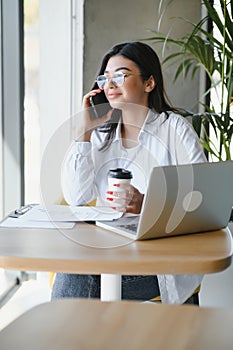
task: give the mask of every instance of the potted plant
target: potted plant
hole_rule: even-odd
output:
[[[233,24],[232,20],[233,10],[233,0],[219,0],[219,4],[214,6],[207,0],[203,0],[207,15],[197,24],[189,22],[192,27],[191,33],[179,38],[172,38],[170,31],[165,35],[157,31],[152,31],[153,36],[144,40],[163,43],[164,46],[171,45],[177,49],[171,54],[170,54],[163,60],[163,64],[169,63],[173,64],[178,63],[174,78],[175,81],[181,74],[186,78],[190,73],[193,78],[200,67],[203,67],[209,80],[209,86],[204,93],[207,95],[214,90],[218,100],[215,104],[210,97],[209,103],[202,103],[203,107],[203,112],[199,113],[193,113],[192,111],[182,110],[183,116],[191,116],[194,128],[199,135],[201,143],[208,153],[209,156],[220,161],[232,159],[231,148],[233,129],[233,120],[231,112],[231,107],[233,91]],[[173,0],[160,0],[160,22],[167,8]],[[205,25],[209,19],[211,19],[214,30],[209,31],[205,29]],[[182,18],[181,20],[187,21]]]

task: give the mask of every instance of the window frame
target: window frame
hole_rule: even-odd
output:
[[[2,151],[0,160],[1,162],[0,185],[1,191],[0,204],[1,214],[3,217],[10,211],[19,206],[24,204],[24,45],[23,22],[23,0],[0,0],[0,4],[1,50],[1,104],[1,137],[0,141]]]

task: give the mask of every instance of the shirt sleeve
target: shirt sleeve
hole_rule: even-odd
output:
[[[73,205],[84,205],[91,201],[97,197],[97,190],[95,185],[94,166],[92,158],[92,146],[91,142],[78,142],[74,141],[71,145],[70,149],[64,161],[62,168],[62,175],[61,177],[63,194],[65,199],[68,204]]]
[[[188,121],[179,119],[177,122],[177,126],[176,130],[177,130],[175,137],[175,148],[177,163],[182,164],[195,163],[206,162],[207,160],[202,147],[199,139],[191,124]]]

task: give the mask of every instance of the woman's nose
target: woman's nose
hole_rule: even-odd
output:
[[[107,82],[106,80],[105,86],[109,87],[110,88],[115,88],[116,87],[116,83],[115,85],[112,79],[112,77],[108,77]]]

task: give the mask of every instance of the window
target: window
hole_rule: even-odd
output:
[[[40,203],[40,131],[39,108],[39,0],[24,0],[24,59],[25,81],[24,113],[24,153],[25,161],[24,163],[25,203]]]
[[[1,156],[0,179],[2,192],[1,193],[1,215],[3,216],[24,202],[24,175],[23,166],[24,162],[23,143],[23,110],[24,88],[23,59],[23,1],[17,0],[7,1],[9,0],[0,0],[0,7],[1,15],[0,19],[1,27],[1,35],[0,39],[1,43],[1,126]]]

